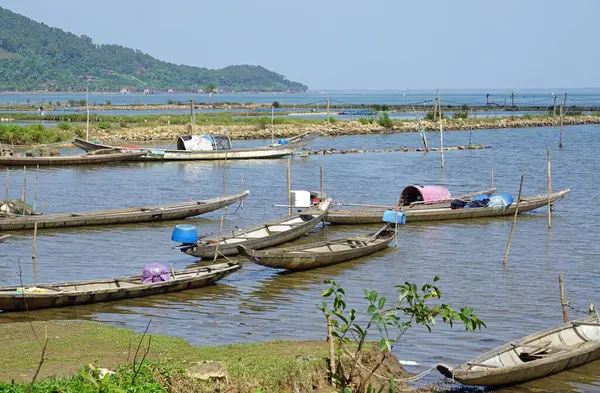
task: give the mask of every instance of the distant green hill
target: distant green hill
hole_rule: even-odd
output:
[[[174,64],[161,61],[139,51],[117,45],[95,45],[90,38],[84,35],[80,37],[57,28],[53,28],[0,7],[0,91],[35,91],[39,90],[58,91],[84,91],[86,77],[97,79],[92,85],[92,89],[98,91],[116,91],[126,88],[131,90],[140,91],[147,89],[163,91],[170,89],[182,91],[195,91],[201,89],[221,89],[229,91],[304,91],[308,87],[300,83],[289,81],[283,76],[259,66],[241,65],[231,66],[218,70]]]

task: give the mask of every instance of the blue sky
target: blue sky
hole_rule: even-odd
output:
[[[139,49],[160,59],[174,63],[217,68],[233,64],[250,64],[261,65],[307,85],[312,89],[540,88],[556,87],[573,88],[598,86],[598,67],[600,56],[594,40],[598,36],[596,19],[600,13],[600,1],[576,0],[569,2],[550,0],[385,1],[327,0],[316,1],[178,0],[104,0],[100,2],[83,2],[79,0],[0,0],[0,6],[55,27],[91,37],[95,43],[111,43]]]

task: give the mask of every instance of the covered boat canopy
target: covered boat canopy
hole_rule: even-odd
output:
[[[417,185],[407,186],[401,193],[400,202],[400,206],[407,206],[413,203],[421,203],[426,204],[437,203],[451,199],[451,195],[448,189],[442,186],[426,185],[427,186]]]
[[[203,135],[185,135],[177,138],[177,150],[198,151],[225,150],[231,149],[231,139],[226,135],[220,135],[207,134]]]

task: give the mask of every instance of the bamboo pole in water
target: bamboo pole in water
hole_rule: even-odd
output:
[[[324,167],[320,166],[320,199],[324,199],[324,190],[323,173],[323,168]]]
[[[213,265],[215,263],[217,258],[218,258],[219,245],[221,240],[221,236],[224,220],[224,214],[221,218],[217,240],[213,261]]]
[[[522,175],[521,178],[520,183],[517,200],[516,203],[516,207],[510,232],[507,246],[504,257],[503,264],[506,265],[511,244],[514,231],[516,224],[517,216],[519,211],[519,207],[521,196],[522,187],[523,183],[524,175]]]
[[[22,209],[22,215],[26,214],[25,213],[26,199],[26,185],[27,175],[26,166],[24,166],[23,178],[22,197],[23,206]]]
[[[439,96],[439,90],[437,90],[437,100],[439,108],[439,117],[440,137],[440,143],[441,163],[441,169],[445,168],[444,158],[443,135],[443,125],[442,118],[443,116],[441,108],[441,104]]]
[[[6,211],[7,216],[9,212],[8,208],[10,207],[8,206],[9,200],[9,169],[7,166],[6,171],[6,178],[5,197],[6,209]]]
[[[548,228],[551,229],[552,225],[552,219],[551,198],[552,183],[551,170],[550,149],[548,146],[547,151],[547,165],[548,187]]]
[[[32,245],[32,260],[35,260],[36,258],[36,247],[37,229],[37,222],[35,222],[34,225],[34,229]]]
[[[288,209],[288,214],[290,215],[292,214],[291,195],[291,169],[290,165],[291,165],[290,159],[288,159],[287,162],[286,174],[287,176],[287,189]]]
[[[33,212],[35,212],[38,193],[38,189],[39,171],[39,165],[37,165],[36,172],[35,182],[34,195],[33,208]]]
[[[422,137],[424,145],[425,152],[429,152],[429,146],[427,140],[426,134],[420,118],[413,105],[412,109],[417,119],[419,127],[420,133]]]
[[[559,283],[559,287],[560,297],[562,309],[563,318],[563,322],[567,323],[569,319],[568,316],[568,312],[567,303],[565,297],[564,290],[563,277],[562,272],[560,272],[558,277]]]
[[[564,100],[562,104],[561,102],[560,111],[560,131],[559,148],[563,148],[563,112]],[[565,98],[566,100],[566,95]]]

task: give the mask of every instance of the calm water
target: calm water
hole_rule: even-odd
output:
[[[600,251],[597,197],[599,191],[598,126],[578,126],[565,129],[565,149],[558,150],[558,129],[550,128],[489,130],[473,132],[473,142],[489,144],[492,149],[445,152],[446,170],[439,169],[439,154],[404,153],[316,156],[292,161],[292,189],[319,189],[319,165],[324,167],[326,192],[336,200],[369,203],[392,203],[404,185],[412,183],[443,184],[456,194],[489,187],[491,167],[499,190],[516,194],[521,173],[525,175],[523,194],[538,194],[546,191],[546,146],[552,146],[553,189],[572,188],[570,195],[555,207],[552,232],[548,233],[546,209],[519,218],[507,267],[501,262],[512,220],[508,218],[402,226],[399,246],[364,259],[312,271],[287,274],[248,263],[240,271],[212,287],[194,291],[135,300],[31,313],[37,319],[88,319],[141,331],[152,318],[152,332],[181,336],[197,346],[279,339],[324,339],[325,321],[316,308],[325,278],[340,281],[349,295],[349,304],[363,311],[362,290],[375,288],[393,297],[393,285],[409,281],[421,284],[439,274],[444,301],[454,305],[472,305],[489,327],[475,334],[438,325],[431,335],[419,327],[409,332],[395,352],[400,359],[417,361],[420,365],[409,370],[419,372],[438,362],[457,364],[508,341],[562,322],[557,281],[558,272],[564,273],[567,296],[578,309],[587,309],[588,302],[598,302],[598,257]],[[144,264],[155,260],[178,269],[192,265],[196,260],[171,248],[170,235],[174,222],[104,228],[85,228],[38,232],[36,266],[31,265],[31,233],[14,233],[9,242],[0,246],[0,285],[18,284],[18,260],[22,264],[25,282],[46,282],[140,274]],[[40,171],[38,207],[44,198],[48,213],[154,204],[212,197],[221,194],[224,166],[218,163],[136,163],[113,166],[45,169]],[[285,210],[271,206],[286,200],[285,160],[231,162],[227,168],[227,191],[252,190],[242,209],[234,216],[232,207],[226,217],[224,228],[244,227],[284,215]],[[515,389],[519,392],[535,389],[600,392],[600,364],[596,363]],[[419,135],[415,134],[322,138],[315,141],[313,148],[370,148],[419,146]],[[328,227],[301,241],[316,241],[372,231],[378,227]],[[192,221],[203,232],[216,232],[222,211]],[[20,197],[23,171],[10,170],[10,197]],[[469,132],[448,132],[444,136],[446,146],[468,143]],[[0,315],[0,322],[23,320],[24,314]],[[34,175],[29,172],[27,196],[32,201]],[[237,146],[256,145],[265,141],[242,141]],[[437,134],[429,133],[430,144],[437,143]],[[441,381],[435,373],[426,382]],[[1,174],[0,189],[4,190],[5,174]]]
[[[425,103],[431,104],[436,96],[436,90],[337,91],[308,91],[304,93],[252,93],[218,94],[209,95],[203,94],[169,94],[165,93],[153,95],[132,94],[128,95],[96,93],[90,93],[89,102],[103,103],[109,100],[113,105],[130,104],[166,104],[168,100],[181,101],[214,102],[253,103],[263,104],[278,101],[283,104],[313,104],[323,106],[329,97],[331,105],[386,104],[411,104],[416,106]],[[596,106],[600,105],[600,88],[590,88],[572,89],[557,88],[553,89],[480,89],[476,90],[450,89],[440,91],[442,104],[459,105],[465,104],[474,105],[511,105],[511,95],[514,91],[514,105],[548,106],[553,104],[553,96],[557,95],[559,104],[564,93],[568,93],[566,105]],[[7,103],[18,104],[44,105],[51,101],[55,104],[57,100],[64,104],[69,100],[81,100],[86,98],[85,92],[81,93],[57,93],[37,94],[25,93],[21,94],[7,93],[0,93],[0,107]]]

